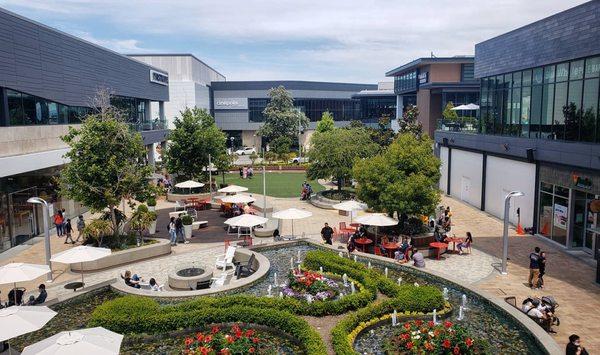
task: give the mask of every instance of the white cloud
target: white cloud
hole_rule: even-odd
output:
[[[120,53],[142,53],[153,52],[153,49],[144,48],[140,46],[140,41],[133,39],[126,39],[104,38],[98,38],[87,32],[77,31],[68,31],[72,34],[80,38],[93,43]]]
[[[111,24],[127,38],[142,36],[146,38],[162,38],[149,46],[167,51],[172,50],[168,41],[164,42],[165,37],[198,39],[209,38],[221,41],[231,49],[243,44],[245,52],[233,54],[225,63],[208,63],[222,69],[229,79],[247,78],[253,73],[252,79],[265,79],[257,75],[276,77],[293,73],[295,77],[310,78],[317,77],[321,80],[356,81],[374,82],[388,70],[421,56],[428,56],[432,50],[438,56],[472,54],[476,43],[579,4],[585,0],[487,0],[418,0],[404,1],[382,0],[330,0],[326,1],[304,0],[232,0],[228,1],[188,0],[173,1],[165,0],[96,0],[0,0],[0,4],[23,14],[34,13],[40,18],[64,22],[75,21],[81,25],[99,18]],[[133,39],[109,39],[95,31],[96,42],[122,52],[142,51],[140,42]],[[248,47],[252,45],[270,50],[259,65]],[[182,49],[178,46],[177,51],[196,52],[194,47]]]

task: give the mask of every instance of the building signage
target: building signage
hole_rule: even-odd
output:
[[[568,208],[565,206],[558,204],[554,204],[554,226],[562,229],[565,230],[567,229],[568,213]]]
[[[428,72],[423,72],[418,75],[418,80],[419,84],[424,84],[428,82]]]
[[[248,98],[214,98],[214,109],[224,110],[243,109],[248,109]]]
[[[577,173],[573,173],[571,174],[574,185],[577,187],[590,190],[592,187],[592,182],[590,178],[579,176]]]
[[[167,74],[156,71],[151,69],[150,72],[150,81],[158,84],[168,86],[169,82],[169,79]]]

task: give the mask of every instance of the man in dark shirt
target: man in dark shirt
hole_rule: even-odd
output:
[[[575,334],[572,334],[569,338],[569,342],[566,347],[566,355],[588,355],[588,353],[585,348],[584,349],[581,345],[581,341],[579,336]]]
[[[176,234],[176,244],[180,237],[184,240],[184,231],[183,227],[182,218],[183,214],[179,214],[178,217],[175,222]]]
[[[329,223],[325,223],[325,224],[321,231],[321,235],[326,244],[332,245],[332,241],[333,229],[327,224]]]
[[[38,288],[39,292],[40,292],[37,298],[35,298],[34,303],[36,305],[43,304],[45,301],[47,297],[47,293],[46,289],[45,284],[40,284]]]
[[[528,284],[530,288],[537,287],[538,284],[539,270],[540,247],[535,247],[534,252],[529,255],[530,264],[529,267],[530,270],[529,275]]]

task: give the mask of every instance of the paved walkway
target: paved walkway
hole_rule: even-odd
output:
[[[554,329],[558,332],[552,336],[561,346],[566,346],[569,335],[575,333],[582,337],[583,343],[590,354],[600,353],[600,286],[595,283],[595,269],[585,262],[570,255],[554,244],[534,236],[517,236],[513,228],[509,233],[509,252],[508,275],[503,276],[498,273],[479,282],[478,286],[501,298],[514,295],[519,302],[529,296],[553,295],[560,305],[557,312],[562,324]],[[442,203],[450,206],[453,214],[453,233],[463,237],[466,231],[471,231],[474,239],[473,247],[481,251],[500,259],[502,252],[502,221],[468,205],[449,197],[444,197]],[[547,266],[544,290],[534,291],[527,287],[528,269],[529,264],[528,256],[537,245],[547,253]]]

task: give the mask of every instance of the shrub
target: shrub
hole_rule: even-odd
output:
[[[192,217],[188,215],[185,215],[181,217],[182,224],[185,225],[190,225],[194,222],[193,221]]]
[[[157,205],[157,201],[156,201],[155,197],[149,197],[147,200],[147,205],[150,206],[155,206]]]

